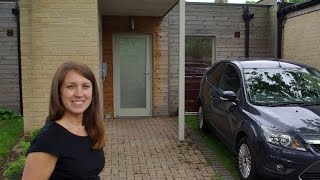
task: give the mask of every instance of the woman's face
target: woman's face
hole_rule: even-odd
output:
[[[71,115],[83,115],[84,111],[90,106],[92,99],[92,83],[87,79],[75,71],[72,70],[67,73],[63,82],[60,90],[61,100],[63,105],[65,109],[65,114],[67,113]]]

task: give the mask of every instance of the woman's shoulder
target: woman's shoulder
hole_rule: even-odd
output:
[[[61,131],[55,122],[51,121],[47,121],[46,123],[41,129],[39,133],[32,142],[27,154],[31,152],[47,152],[49,153],[57,156],[58,154],[57,146],[58,147],[61,145],[60,140],[62,139],[61,135]]]
[[[58,141],[62,139],[66,136],[64,131],[59,124],[54,121],[46,121],[46,122],[42,128],[40,129],[39,133],[34,140],[35,141]]]
[[[41,129],[39,135],[42,135],[40,134],[44,135],[47,134],[45,135],[53,134],[57,133],[59,130],[59,126],[56,122],[52,121],[47,121],[43,127]]]

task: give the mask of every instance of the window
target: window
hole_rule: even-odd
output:
[[[208,81],[212,84],[210,85],[217,86],[220,76],[223,70],[224,64],[225,63],[220,63],[216,65],[210,70],[209,71],[207,75],[207,77]]]
[[[240,87],[240,81],[237,69],[234,67],[228,64],[221,76],[221,78],[219,82],[218,88],[223,91],[232,91],[236,93]]]
[[[258,105],[274,105],[286,103],[290,104],[291,103],[313,103],[317,104],[320,103],[320,82],[319,71],[314,69],[300,68],[249,68],[244,70],[244,74],[247,91],[250,99],[251,103]]]
[[[214,44],[214,37],[208,36],[186,36],[185,39],[185,58],[186,63],[198,63],[206,65],[207,67],[211,67],[215,59]]]

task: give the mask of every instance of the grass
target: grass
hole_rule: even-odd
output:
[[[185,120],[188,125],[192,128],[197,130],[203,138],[208,147],[213,151],[224,165],[230,172],[232,176],[236,179],[240,179],[240,176],[237,169],[237,159],[235,155],[226,147],[220,139],[211,133],[206,133],[199,130],[197,126],[197,117],[193,115],[185,116]]]
[[[1,120],[0,123],[0,161],[2,161],[5,157],[11,150],[14,145],[18,142],[19,137],[21,137],[23,133],[23,121],[21,117],[17,118],[16,118],[5,120]]]

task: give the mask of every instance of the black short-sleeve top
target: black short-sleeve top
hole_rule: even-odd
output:
[[[27,154],[34,152],[43,152],[51,154],[58,158],[55,168],[49,180],[66,179],[75,179],[80,180],[84,179],[93,180],[100,179],[99,174],[104,167],[105,163],[105,159],[103,150],[91,150],[91,139],[87,136],[78,136],[70,132],[66,129],[57,123],[49,120],[41,130],[38,136],[34,140],[28,150]]]

